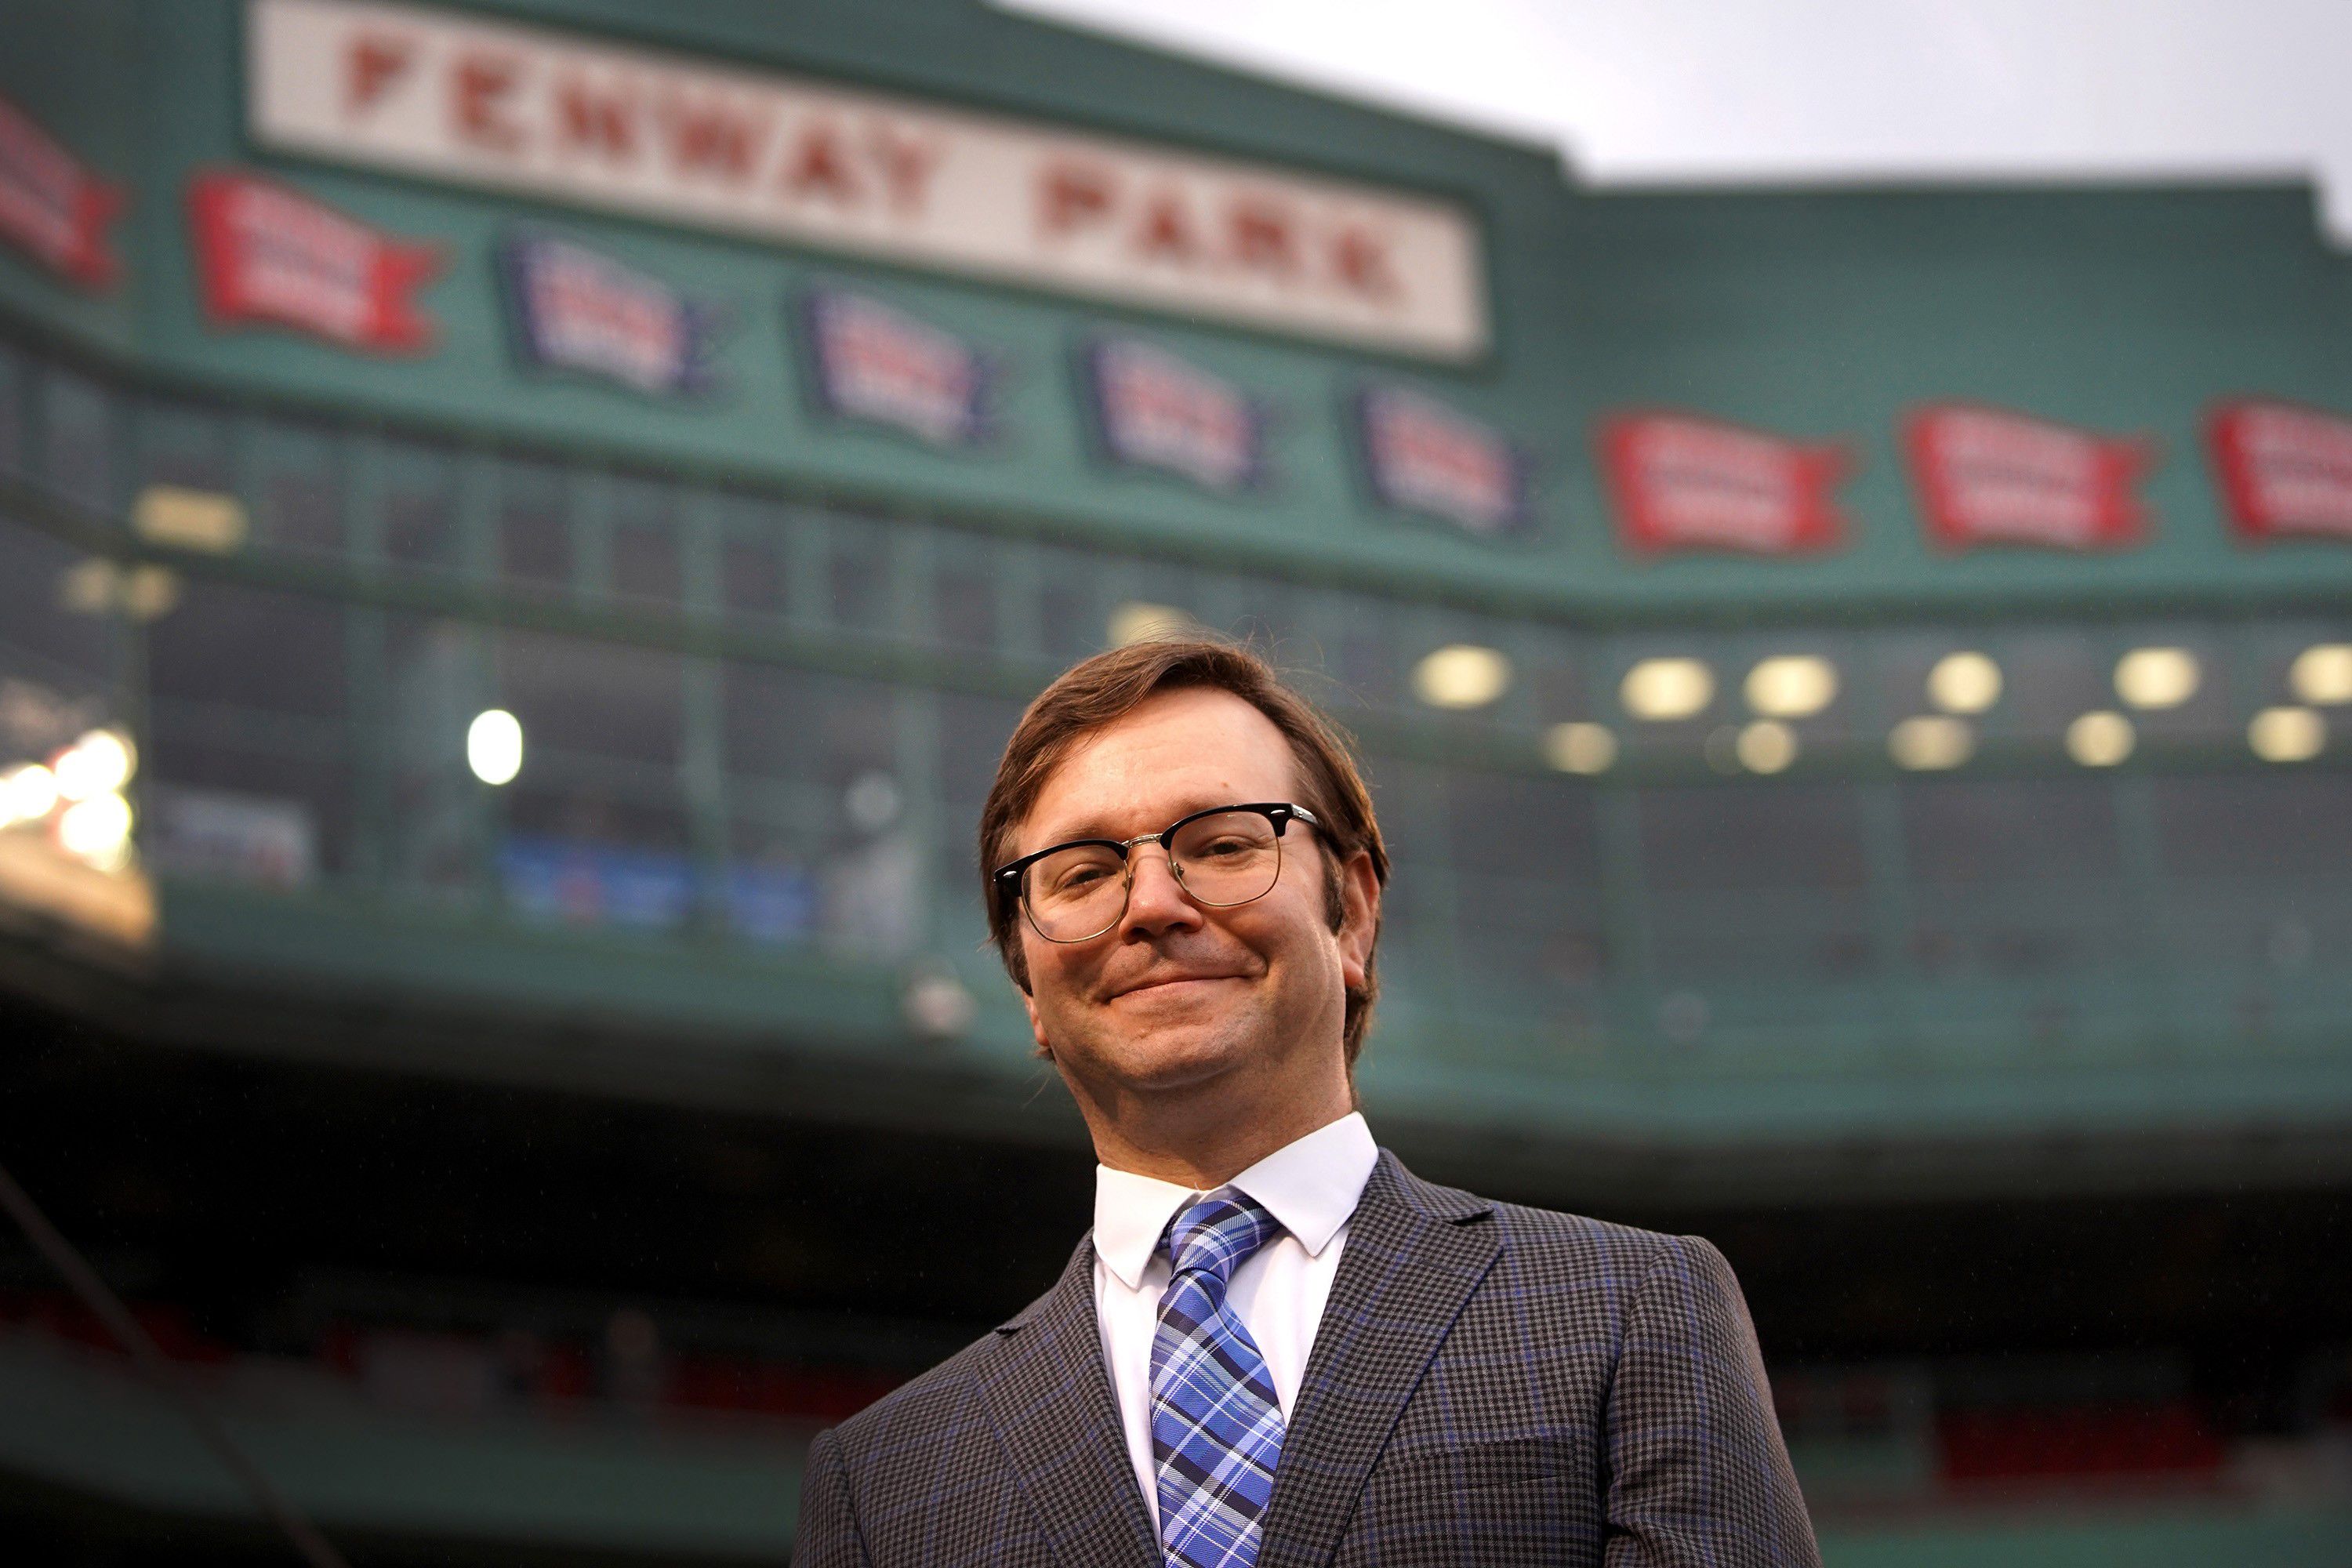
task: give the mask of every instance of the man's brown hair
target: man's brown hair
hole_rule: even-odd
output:
[[[1115,722],[1159,693],[1187,689],[1219,689],[1241,698],[1263,712],[1287,739],[1297,776],[1297,801],[1318,819],[1328,919],[1335,931],[1346,917],[1340,866],[1359,849],[1368,853],[1377,883],[1386,885],[1391,865],[1349,735],[1284,683],[1266,659],[1243,645],[1196,637],[1142,641],[1091,657],[1065,672],[1030,704],[1007,742],[980,818],[980,868],[991,935],[1010,976],[1025,993],[1031,988],[1019,933],[1017,900],[1004,896],[992,879],[993,869],[1015,858],[1013,833],[1033,806],[1049,777],[1082,739]],[[1377,989],[1377,920],[1363,984],[1347,993],[1343,1036],[1345,1058],[1351,1070],[1370,1027]]]

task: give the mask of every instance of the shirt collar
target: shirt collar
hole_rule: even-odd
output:
[[[1287,1144],[1247,1168],[1227,1184],[1258,1202],[1312,1256],[1319,1256],[1353,1213],[1378,1158],[1378,1150],[1361,1113],[1351,1113]],[[1201,1193],[1181,1185],[1097,1164],[1093,1241],[1097,1255],[1129,1289],[1139,1289],[1143,1274],[1171,1221]]]

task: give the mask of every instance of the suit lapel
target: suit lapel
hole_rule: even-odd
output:
[[[1420,1182],[1383,1150],[1355,1212],[1282,1451],[1259,1556],[1260,1568],[1313,1568],[1330,1559],[1370,1468],[1404,1406],[1465,1305],[1500,1254],[1501,1239],[1487,1203]]]
[[[1160,1556],[1129,1458],[1119,1415],[1104,1364],[1093,1297],[1093,1250],[1090,1240],[1081,1243],[1055,1287],[1019,1316],[998,1329],[976,1374],[981,1401],[1005,1450],[1017,1485],[1033,1505],[1045,1536],[1062,1568],[1158,1568]]]

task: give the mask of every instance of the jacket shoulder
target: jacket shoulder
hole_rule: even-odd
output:
[[[1676,1237],[1575,1214],[1488,1199],[1465,1190],[1430,1183],[1410,1173],[1391,1154],[1388,1156],[1405,1200],[1426,1215],[1459,1223],[1486,1216],[1499,1226],[1511,1247],[1539,1255],[1553,1254],[1563,1259],[1580,1258],[1615,1269],[1649,1268],[1696,1247],[1713,1253],[1711,1246],[1696,1237]]]
[[[937,1432],[976,1395],[976,1383],[981,1359],[991,1351],[997,1331],[992,1331],[837,1425],[833,1431],[846,1461],[852,1462],[877,1444],[887,1445],[907,1435]]]

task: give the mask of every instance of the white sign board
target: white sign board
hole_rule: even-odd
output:
[[[619,212],[1438,359],[1470,359],[1487,346],[1483,268],[1477,226],[1459,205],[1436,199],[950,109],[914,100],[404,5],[333,0],[248,0],[249,132],[271,149]]]

